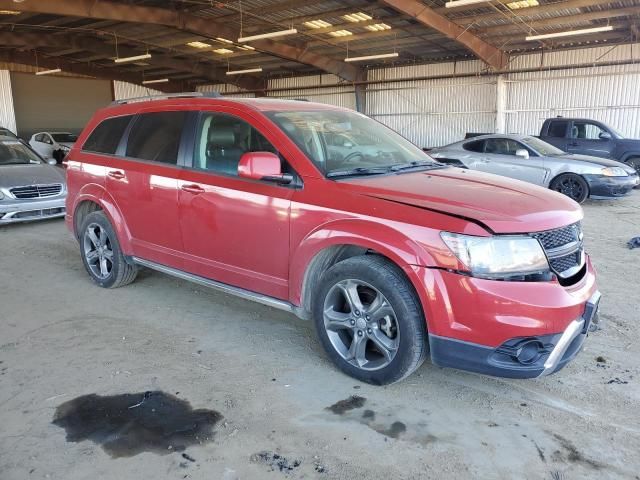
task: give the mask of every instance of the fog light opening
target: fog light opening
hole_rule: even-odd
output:
[[[524,365],[534,364],[541,356],[545,351],[545,347],[540,341],[531,339],[523,342],[517,348],[515,357],[518,362]]]

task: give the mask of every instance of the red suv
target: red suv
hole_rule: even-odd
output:
[[[67,225],[79,241],[82,259],[91,279],[101,287],[114,288],[133,282],[140,267],[147,267],[292,312],[314,323],[320,342],[334,363],[349,375],[370,383],[387,384],[405,378],[429,356],[434,364],[504,377],[525,378],[549,374],[562,368],[580,349],[595,316],[599,298],[593,267],[583,249],[580,207],[565,196],[524,182],[439,164],[414,145],[380,123],[353,111],[308,102],[268,99],[229,99],[197,94],[118,102],[96,113],[67,157],[68,174]]]

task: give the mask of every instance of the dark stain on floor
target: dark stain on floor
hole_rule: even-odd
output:
[[[262,451],[251,455],[250,460],[253,463],[261,463],[265,464],[273,471],[278,471],[288,473],[299,467],[302,463],[300,460],[296,459],[291,460],[275,452],[266,451]]]
[[[366,398],[361,396],[353,395],[346,399],[341,400],[330,406],[326,409],[337,415],[342,415],[349,411],[363,407],[366,402]]]
[[[67,442],[78,442],[89,440],[101,446],[112,458],[131,457],[143,452],[151,452],[163,455],[183,451],[190,445],[205,443],[213,439],[215,426],[223,417],[219,412],[205,409],[193,409],[189,402],[160,391],[150,391],[137,393],[106,396],[92,394],[78,397],[62,404],[57,408],[52,423],[65,429]]]
[[[363,411],[362,418],[365,420],[371,420],[371,421],[375,420],[375,412],[372,410],[368,409]]]
[[[370,427],[379,433],[388,437],[396,439],[402,434],[406,432],[407,428],[405,424],[399,421],[395,421],[387,428],[381,428],[377,426],[370,425]]]
[[[560,444],[565,451],[565,456],[567,461],[574,463],[579,463],[594,469],[598,470],[603,468],[603,465],[593,460],[584,457],[574,444],[569,440],[557,434],[552,434]],[[557,455],[560,452],[556,452]]]

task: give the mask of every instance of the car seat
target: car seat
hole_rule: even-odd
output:
[[[241,157],[245,150],[238,146],[236,142],[236,137],[233,126],[212,126],[208,133],[208,140],[206,152],[206,157],[207,161],[206,168],[215,171],[236,176],[239,162]]]

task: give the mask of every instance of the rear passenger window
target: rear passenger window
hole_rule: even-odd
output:
[[[184,111],[173,111],[171,112],[163,112],[142,114],[138,117],[130,131],[127,144],[126,156],[129,157],[177,165],[178,152],[184,124],[188,113]]]
[[[567,129],[568,121],[553,121],[549,123],[548,132],[548,136],[552,137],[561,138],[565,137]]]
[[[85,151],[108,154],[115,154],[120,140],[132,117],[131,115],[116,117],[105,120],[96,127],[85,142],[81,150]]]
[[[485,141],[484,140],[480,140],[476,141],[468,142],[462,145],[465,150],[477,152],[483,152],[484,150],[484,145]]]

